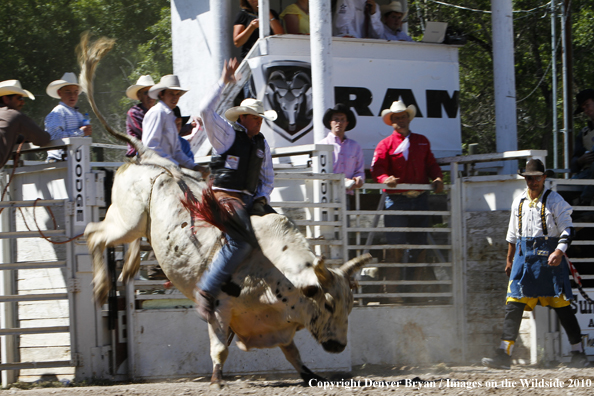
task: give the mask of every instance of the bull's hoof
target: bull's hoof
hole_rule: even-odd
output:
[[[219,390],[224,386],[224,382],[222,378],[222,368],[220,364],[215,364],[214,368],[213,369],[213,373],[211,379],[210,389],[213,390]]]
[[[304,382],[305,387],[306,386],[313,386],[313,387],[317,386],[318,381],[319,382],[327,382],[327,379],[318,375],[314,373],[304,365],[301,368],[301,370],[300,375]]]
[[[222,389],[224,385],[223,381],[219,381],[221,382],[211,382],[210,386],[209,387],[210,390],[220,390]]]

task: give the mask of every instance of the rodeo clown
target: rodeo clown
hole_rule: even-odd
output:
[[[238,65],[236,58],[225,62],[220,80],[214,90],[203,99],[200,114],[209,140],[213,148],[210,166],[213,193],[216,200],[223,206],[231,206],[235,212],[234,221],[240,223],[239,228],[226,230],[226,242],[213,260],[209,269],[203,275],[197,286],[195,296],[198,304],[197,309],[202,318],[208,322],[214,318],[215,302],[223,284],[229,280],[236,269],[258,244],[251,225],[250,214],[262,215],[275,212],[268,204],[273,187],[274,177],[270,148],[260,130],[264,118],[273,121],[278,117],[274,110],[264,111],[262,102],[251,98],[243,100],[240,105],[229,109],[225,113],[226,120],[214,111],[224,86],[235,81],[235,71]]]
[[[507,236],[508,246],[507,263],[504,271],[510,278],[507,294],[502,340],[494,358],[482,358],[483,365],[491,368],[510,369],[512,352],[519,330],[524,309],[529,312],[539,303],[543,306],[550,306],[555,310],[568,336],[572,350],[571,367],[588,367],[588,360],[583,350],[581,330],[575,315],[570,305],[570,301],[573,297],[569,277],[569,268],[565,255],[574,235],[571,216],[572,208],[557,192],[545,188],[545,181],[547,177],[543,163],[537,159],[532,159],[527,164],[525,172],[519,174],[525,177],[527,190],[513,201]]]

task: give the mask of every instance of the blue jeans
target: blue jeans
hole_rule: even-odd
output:
[[[584,187],[581,194],[580,199],[584,202],[591,203],[592,199],[594,199],[594,186],[591,185],[587,186],[582,186]],[[573,176],[572,179],[594,179],[594,163],[592,163],[589,168],[583,170]]]
[[[203,274],[197,285],[197,287],[215,297],[219,294],[222,285],[230,280],[234,272],[253,250],[252,246],[247,242],[231,235],[225,234],[227,241],[219,251],[208,269]],[[226,201],[233,206],[242,220],[249,222],[250,216],[248,212],[253,203],[253,197],[245,194],[242,194],[243,204],[236,199],[230,199]]]
[[[385,210],[404,210],[417,211],[429,209],[427,193],[423,193],[416,198],[409,198],[403,195],[398,195],[392,194],[385,197]],[[429,227],[430,219],[429,215],[384,215],[384,223],[386,227]],[[427,232],[408,233],[404,232],[387,232],[386,237],[389,244],[408,244],[423,245],[427,243]]]

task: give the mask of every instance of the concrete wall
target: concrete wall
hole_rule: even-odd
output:
[[[503,325],[505,306],[505,301],[508,279],[504,271],[508,244],[505,240],[509,219],[510,211],[495,211],[491,212],[469,212],[465,213],[466,229],[466,281],[465,285],[466,293],[467,340],[467,362],[476,363],[483,357],[491,355],[495,348],[499,346]],[[516,344],[514,351],[514,359],[521,359],[526,362],[530,362],[530,338],[531,324],[529,320],[524,319],[520,337]],[[525,319],[530,318],[529,314],[525,313]]]
[[[440,306],[428,307],[416,306],[401,307],[392,306],[388,307],[354,307],[349,319],[349,340],[353,365],[372,364],[401,365],[431,365],[441,362],[452,363],[461,362],[461,341],[457,335],[455,319],[455,308],[451,306]]]
[[[187,309],[157,309],[136,311],[134,327],[136,344],[135,349],[135,366],[133,370],[136,378],[171,378],[192,375],[207,375],[212,373],[212,362],[210,356],[210,344],[207,325],[201,321],[193,308]],[[296,372],[288,362],[279,348],[267,349],[254,349],[244,353],[233,341],[229,348],[229,355],[224,367],[225,375],[239,374],[283,372]],[[299,349],[304,364],[314,371],[349,371],[351,366],[351,351],[354,338],[349,335],[349,344],[343,353],[336,354],[326,353],[307,330],[298,331],[294,340]],[[164,334],[172,337],[164,342]]]
[[[481,358],[491,356],[500,343],[503,325],[508,278],[504,271],[508,246],[506,238],[510,215],[510,209],[514,198],[526,189],[525,181],[517,175],[484,176],[465,178],[463,192],[463,206],[465,210],[464,227],[464,242],[463,253],[465,269],[465,299],[467,344],[466,361],[470,363],[479,363]],[[530,363],[531,342],[534,332],[531,314],[525,312],[519,336],[514,349],[513,358],[520,363]]]

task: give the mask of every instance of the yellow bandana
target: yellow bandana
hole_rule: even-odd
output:
[[[530,200],[529,205],[530,208],[536,207],[536,206],[542,195],[544,191],[544,188],[543,190],[539,195],[539,196],[532,200]],[[527,192],[527,196],[529,200],[530,199],[529,192]]]

